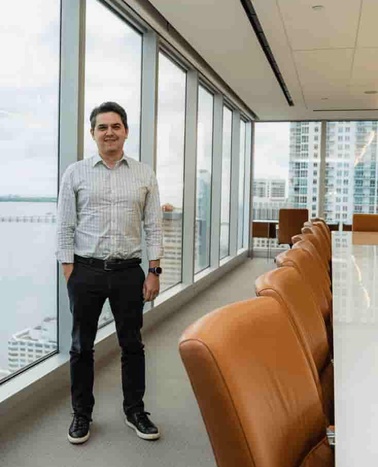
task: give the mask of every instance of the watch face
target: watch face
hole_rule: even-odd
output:
[[[157,274],[161,274],[162,272],[162,268],[160,267],[156,267],[155,270],[156,275]]]

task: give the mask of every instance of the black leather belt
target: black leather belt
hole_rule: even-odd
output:
[[[114,259],[102,260],[95,258],[88,258],[75,255],[74,258],[75,262],[77,262],[89,265],[107,271],[119,270],[138,266],[141,262],[141,258],[119,259]]]

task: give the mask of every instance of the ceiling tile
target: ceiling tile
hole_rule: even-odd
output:
[[[347,85],[349,82],[350,73],[352,65],[353,53],[353,49],[335,49],[333,50],[322,50],[294,52],[294,58],[296,65],[298,74],[302,87],[310,85],[316,87],[325,84],[330,85]]]
[[[358,33],[357,47],[378,47],[377,21],[378,15],[378,4],[377,0],[364,0],[361,14],[360,25]]]
[[[278,4],[280,9],[291,46],[293,50],[303,50],[337,48],[347,48],[354,47],[357,35],[357,31],[361,0],[282,0],[278,0]],[[322,5],[325,7],[319,11],[314,11],[311,7],[315,5]]]
[[[355,85],[366,86],[366,90],[371,87],[378,89],[378,48],[359,48],[356,49],[351,79],[351,84]]]

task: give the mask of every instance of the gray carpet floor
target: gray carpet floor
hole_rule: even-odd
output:
[[[91,427],[91,438],[86,444],[79,446],[69,444],[66,433],[71,420],[70,400],[67,387],[52,393],[44,405],[38,407],[26,417],[12,424],[7,431],[0,434],[0,467],[7,467],[206,467],[215,467],[215,461],[203,422],[187,376],[180,359],[177,343],[181,334],[187,326],[206,313],[226,304],[254,297],[254,281],[257,276],[274,267],[274,261],[258,258],[247,261],[221,279],[144,335],[146,350],[147,374],[146,410],[150,411],[152,420],[160,427],[162,434],[160,440],[151,442],[139,439],[132,430],[124,424],[121,407],[122,399],[120,384],[120,359],[118,353],[96,367],[95,388],[96,405],[93,416],[94,422]]]

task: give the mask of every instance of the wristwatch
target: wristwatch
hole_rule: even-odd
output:
[[[162,268],[160,267],[153,267],[148,269],[148,272],[151,273],[156,274],[154,275],[159,276],[162,272]]]

